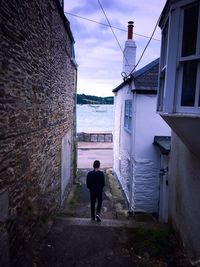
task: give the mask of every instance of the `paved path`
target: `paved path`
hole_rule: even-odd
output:
[[[167,225],[161,225],[151,218],[153,216],[141,216],[127,217],[127,207],[118,185],[116,181],[109,171],[106,172],[106,188],[103,203],[102,222],[91,222],[90,217],[89,196],[88,191],[85,185],[85,177],[88,170],[86,169],[78,172],[78,177],[77,184],[73,184],[73,189],[61,212],[57,216],[48,227],[43,227],[35,235],[29,243],[25,244],[21,257],[14,261],[10,267],[111,267],[187,267],[191,266],[189,262],[185,257],[182,249]]]
[[[103,168],[108,168],[112,167],[113,151],[112,147],[112,143],[108,143],[90,142],[79,142],[78,145],[78,168],[91,168],[93,164],[94,160],[100,160],[102,169]]]

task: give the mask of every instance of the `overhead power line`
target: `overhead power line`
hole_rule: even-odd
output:
[[[131,75],[136,68],[139,64],[141,60],[144,55],[144,54],[152,39],[157,27],[160,20],[161,15],[160,15],[155,25],[152,33],[143,51],[138,61],[128,76]]]
[[[103,7],[100,2],[100,0],[98,0],[98,2],[106,19],[111,30],[113,34],[115,39],[116,39],[116,43],[117,42],[120,49],[123,55],[126,62],[130,69],[131,71],[131,67],[125,55],[123,50],[117,37],[113,29],[107,16]]]
[[[64,12],[64,13],[74,17],[88,21],[94,23],[107,27],[111,27],[108,24],[104,23],[91,19],[75,14],[68,12]],[[111,25],[113,29],[115,29],[121,31],[127,32],[127,30],[114,26]],[[134,32],[134,36],[135,35],[146,38],[150,39],[149,38],[151,37],[137,33]],[[154,38],[152,38],[152,39],[152,40],[159,41],[161,40]]]
[[[115,33],[113,29],[114,28],[118,30],[125,31],[127,31],[122,29],[115,27],[111,25],[109,20],[104,10],[102,4],[101,6],[100,0],[98,0],[98,2],[106,19],[108,24],[102,23],[89,19],[76,15],[71,13],[65,12],[66,13],[73,16],[83,19],[105,26],[110,27],[111,30],[117,42],[119,47],[123,54],[124,56],[124,53]],[[140,35],[141,36],[149,39],[138,61],[134,67],[129,74],[130,75],[126,75],[125,79],[129,77],[134,71],[139,64],[144,55],[145,52],[151,41],[152,40],[161,41],[152,37],[154,36],[154,35],[160,19],[160,15],[155,25],[152,33],[150,37],[144,36],[145,35]],[[127,63],[130,68],[131,70],[131,68],[126,57],[125,58],[125,59]],[[139,34],[134,33],[136,34],[134,35],[139,35]]]

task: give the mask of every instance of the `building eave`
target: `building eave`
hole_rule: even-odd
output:
[[[114,93],[115,93],[125,86],[126,85],[131,83],[133,79],[132,75],[125,80],[118,86],[111,91]]]
[[[135,80],[135,81],[150,70],[154,67],[159,64],[159,58],[156,59],[145,66],[137,71],[136,71],[133,73],[125,80],[118,86],[111,91],[114,93],[116,93],[117,92],[125,86]],[[155,89],[155,85],[153,88],[153,85],[149,87],[150,86],[146,87],[143,83],[143,87],[142,84],[140,88],[139,89],[135,83],[136,88],[132,89],[132,92],[136,92],[142,94],[157,94],[157,86]]]
[[[140,94],[146,94],[157,95],[157,89],[148,89],[150,88],[146,89],[147,88],[139,89],[136,88],[132,90],[133,93]]]

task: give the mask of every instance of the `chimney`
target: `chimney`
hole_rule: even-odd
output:
[[[134,22],[133,21],[129,21],[128,24],[128,39],[131,39],[132,41],[133,37],[133,32]]]
[[[123,72],[125,72],[128,76],[130,73],[133,69],[135,65],[136,57],[136,45],[134,40],[133,39],[133,31],[134,23],[133,21],[129,21],[128,24],[128,38],[126,42],[125,43],[124,51],[123,55]]]

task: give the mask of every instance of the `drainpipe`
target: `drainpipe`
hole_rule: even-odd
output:
[[[74,160],[73,164],[74,172],[73,170],[74,176],[73,174],[73,179],[76,180],[77,168],[77,118],[76,120],[77,110],[76,106],[77,104],[77,93],[75,90],[74,97],[74,135],[73,137],[74,141],[73,139],[74,145]],[[75,78],[76,79],[75,83],[77,84],[77,79]],[[76,73],[77,73],[76,69],[75,72]]]
[[[76,180],[77,172],[77,72],[78,66],[74,59],[73,62],[75,68],[74,71],[74,104],[74,116],[73,137],[73,149],[74,147],[73,156],[73,182],[77,181]]]

